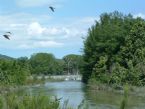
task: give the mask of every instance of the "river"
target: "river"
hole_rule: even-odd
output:
[[[88,91],[83,83],[79,81],[63,81],[61,82],[48,82],[43,85],[37,85],[29,87],[25,89],[25,92],[28,92],[32,94],[36,94],[43,93],[47,95],[53,96],[57,96],[59,98],[63,98],[61,99],[61,103],[62,103],[67,100],[69,100],[69,105],[75,108],[84,100],[89,107],[89,109],[119,109],[120,107],[120,105],[123,95],[118,93],[113,92],[101,91],[92,92]],[[133,96],[129,96],[128,101],[128,105],[127,109],[145,109],[145,97],[139,97],[135,96],[131,95]]]

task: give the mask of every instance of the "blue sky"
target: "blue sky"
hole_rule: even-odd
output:
[[[143,0],[0,0],[0,36],[2,36],[7,30],[12,32],[11,40],[7,40],[2,37],[0,37],[0,54],[2,54],[14,57],[28,56],[29,57],[34,53],[38,52],[42,52],[53,53],[57,58],[61,58],[68,54],[82,54],[83,42],[82,36],[83,37],[87,36],[87,31],[89,27],[94,24],[95,20],[99,20],[100,13],[108,12],[112,12],[116,10],[125,14],[131,13],[135,17],[139,16],[145,19],[145,5],[144,7],[145,1]],[[56,9],[54,13],[50,11],[49,6],[54,6]]]

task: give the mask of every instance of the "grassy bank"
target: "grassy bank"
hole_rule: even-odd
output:
[[[1,95],[0,98],[0,109],[58,109],[59,105],[59,102],[49,99],[51,98],[46,96],[41,95],[37,96],[23,95],[25,96],[19,96],[15,94],[8,94],[6,95]]]
[[[108,84],[102,83],[98,81],[97,81],[94,79],[90,79],[87,85],[88,89],[91,90],[95,91],[99,90],[112,91],[116,92],[121,93],[126,89],[123,88],[127,85],[128,87],[129,94],[132,95],[132,94],[136,96],[145,96],[144,89],[145,91],[145,86],[139,86],[141,87],[137,86],[130,85],[128,84],[122,85],[114,84]]]
[[[60,104],[61,99],[55,97],[51,97],[46,95],[41,94],[37,95],[30,95],[26,94],[24,95],[20,94],[20,95],[17,93],[8,93],[6,94],[0,94],[0,109],[90,109],[88,104],[84,101],[82,101],[82,102],[77,108],[73,108],[68,105],[68,100],[66,101],[62,104]],[[124,97],[123,95],[121,102],[119,99],[118,101],[120,105],[120,109],[126,109],[127,105],[128,101],[127,103],[128,97],[128,90],[125,90],[124,95]]]
[[[120,108],[118,109],[131,109],[133,107],[138,109],[142,108],[142,104],[139,102],[144,101],[145,95],[145,88],[143,85],[142,87],[136,86],[132,86],[127,84],[123,86],[115,84],[112,85],[106,84],[101,83],[97,81],[91,80],[90,82],[89,80],[88,86],[87,84],[89,94],[88,95],[90,94],[94,101],[99,102],[97,101],[102,101],[99,103],[109,104],[114,103],[117,107],[120,106]]]
[[[11,93],[9,94],[1,94],[0,97],[0,109],[73,109],[72,107],[68,106],[68,100],[66,101],[61,105],[60,104],[60,100],[56,98],[54,98],[44,95],[34,95],[36,96],[28,95],[22,95],[20,96],[15,93]],[[88,106],[87,107],[83,101],[78,107],[77,109],[89,109]]]

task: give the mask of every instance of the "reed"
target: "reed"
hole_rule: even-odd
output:
[[[125,109],[127,106],[127,101],[128,103],[127,99],[128,101],[128,96],[129,90],[128,85],[125,85],[124,90],[124,94],[123,98],[121,102],[120,109]]]
[[[73,109],[72,107],[68,105],[69,100],[68,102],[68,100],[64,101],[63,105],[60,105],[60,101],[57,100],[57,101],[54,99],[48,96],[44,95],[22,95],[20,96],[15,93],[9,93],[11,94],[0,95],[0,109]],[[76,109],[88,109],[90,109],[86,107],[86,108],[85,107],[84,103],[83,103]]]

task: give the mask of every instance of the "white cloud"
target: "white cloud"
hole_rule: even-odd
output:
[[[64,28],[56,27],[48,27],[50,28],[46,28],[44,32],[45,35],[52,36],[57,36],[57,35],[61,36],[67,34],[67,32]]]
[[[51,18],[53,17],[46,15],[39,15],[39,17],[38,17],[35,15],[30,14],[26,13],[16,13],[18,14],[0,15],[0,35],[2,36],[6,31],[10,31],[13,33],[10,41],[6,40],[2,37],[0,37],[1,38],[0,43],[0,48],[17,49],[23,49],[42,48],[46,48],[46,47],[50,48],[61,47],[65,47],[70,45],[74,45],[79,43],[83,43],[82,39],[81,38],[82,36],[86,36],[88,29],[94,22],[96,18],[94,17],[74,18],[66,18],[70,20],[65,20],[61,22],[59,22],[55,23],[57,22]]]
[[[38,22],[34,22],[30,24],[28,28],[28,34],[31,35],[41,35],[45,29],[46,28],[42,28],[40,24]]]
[[[29,24],[27,31],[28,31],[28,35],[36,36],[40,35],[38,36],[42,35],[41,36],[45,35],[43,36],[49,36],[49,37],[53,36],[62,35],[60,36],[67,34],[67,30],[65,28],[55,27],[47,27],[47,28],[41,25],[40,23],[36,22],[31,22],[33,23]]]
[[[38,17],[35,15],[30,14],[26,13],[14,13],[16,14],[1,15],[0,16],[0,27],[1,31],[14,30],[18,29],[16,30],[18,30],[26,28],[28,24],[32,22],[37,22],[35,21],[39,22],[43,22],[41,21],[45,22],[51,20],[52,17],[51,17],[47,15],[39,15],[39,17]]]
[[[34,42],[30,42],[26,44],[22,44],[17,47],[20,49],[27,49],[38,48],[42,48],[53,47],[53,48],[57,47],[61,47],[65,44],[53,41],[36,41]]]
[[[35,36],[35,38],[40,38],[38,39],[42,38],[41,39],[43,38],[48,39],[64,39],[77,36],[83,35],[85,34],[84,30],[79,29],[74,27],[69,27],[65,26],[63,27],[59,26],[47,27],[42,26],[40,23],[36,22],[32,22],[28,27],[27,32],[28,30],[28,35],[31,35],[32,37]]]
[[[135,18],[140,17],[144,19],[145,19],[145,14],[141,13],[137,13],[139,14],[135,14],[134,17]]]

